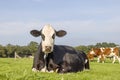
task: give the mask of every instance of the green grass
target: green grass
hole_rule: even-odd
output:
[[[20,59],[16,59],[16,60],[12,58],[0,58],[0,80],[120,80],[120,64],[117,63],[113,64],[109,61],[108,62],[103,64],[104,63],[91,62],[90,65],[91,68],[90,71],[86,71],[74,73],[61,74],[55,73],[47,73],[37,72],[33,72],[31,71],[32,63],[32,59],[25,59],[27,58]]]

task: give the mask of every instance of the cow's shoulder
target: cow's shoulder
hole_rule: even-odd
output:
[[[57,52],[64,52],[71,53],[75,53],[76,52],[75,48],[71,47],[72,46],[62,45],[54,45],[54,51]]]

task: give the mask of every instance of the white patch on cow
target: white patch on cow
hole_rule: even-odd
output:
[[[48,71],[46,67],[46,65],[42,70],[41,68],[41,72],[48,72]]]
[[[98,58],[97,62],[99,63],[100,61],[101,55],[99,55]]]
[[[86,60],[85,58],[85,65],[88,61],[87,58]]]
[[[65,69],[62,69],[62,71],[65,71]]]
[[[115,56],[114,54],[112,63],[115,63],[116,59],[119,61],[119,65],[120,63],[120,59],[116,54]]]
[[[116,58],[115,57],[114,55],[112,63],[115,63]]]
[[[94,54],[96,53],[92,50],[91,52],[90,50],[90,54]]]
[[[108,57],[111,57],[115,56],[115,52],[114,54],[113,52],[109,54]]]
[[[108,57],[112,57],[115,56],[114,49],[115,48],[110,48],[110,52],[108,56]]]
[[[45,61],[48,55],[46,54],[44,54],[44,59]]]
[[[111,50],[112,53],[114,50],[114,48],[110,48]]]
[[[113,53],[114,49],[115,48],[110,48],[111,51],[109,52]]]
[[[58,72],[59,69],[58,68],[53,72]]]
[[[35,68],[32,68],[32,71],[34,72],[38,72],[40,71]]]
[[[104,52],[104,49],[106,48],[100,48],[101,52]]]
[[[41,69],[41,72],[48,72],[46,65],[46,60],[47,54],[44,55],[45,64],[44,68]]]
[[[51,70],[47,73],[53,73],[55,71]]]
[[[41,33],[46,37],[44,38],[46,39],[42,40],[42,51],[46,53],[49,53],[53,51],[54,39],[52,37],[55,33],[55,31],[50,24],[48,24],[43,27],[45,28],[43,28]],[[47,52],[45,48],[46,46],[50,46],[51,47],[51,51],[48,52],[48,50]]]
[[[117,55],[117,58],[119,62],[120,65],[120,59]]]

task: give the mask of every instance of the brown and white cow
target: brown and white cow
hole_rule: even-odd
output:
[[[120,64],[119,52],[119,48],[118,47],[115,47],[111,48],[92,48],[91,50],[87,55],[90,60],[93,60],[96,55],[98,59],[97,62],[103,62],[104,63],[106,57],[112,57],[113,59],[112,63],[115,63],[116,59],[119,61]]]
[[[104,58],[109,57],[113,57],[113,59],[112,63],[114,63],[116,60],[116,58],[119,62],[120,64],[119,52],[119,48],[115,47],[113,48],[105,48],[103,54]]]
[[[102,48],[92,48],[90,52],[89,50],[89,53],[87,55],[90,60],[94,60],[94,57],[97,57],[97,59],[98,57],[97,62],[99,62],[103,61],[103,52]]]

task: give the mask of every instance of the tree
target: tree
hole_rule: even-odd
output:
[[[0,46],[0,57],[6,57],[8,55],[4,52],[6,52],[5,49],[6,48],[1,45]]]
[[[119,46],[117,44],[113,43],[101,42],[103,43],[98,43],[94,46],[98,48],[103,47],[114,47]]]
[[[31,54],[33,54],[37,51],[38,47],[38,43],[33,41],[32,41],[28,44],[28,48]]]
[[[14,54],[16,50],[16,47],[14,45],[8,44],[6,47],[8,57],[14,57]]]
[[[88,51],[88,50],[87,46],[78,46],[74,48],[77,50],[84,51],[86,54]]]

